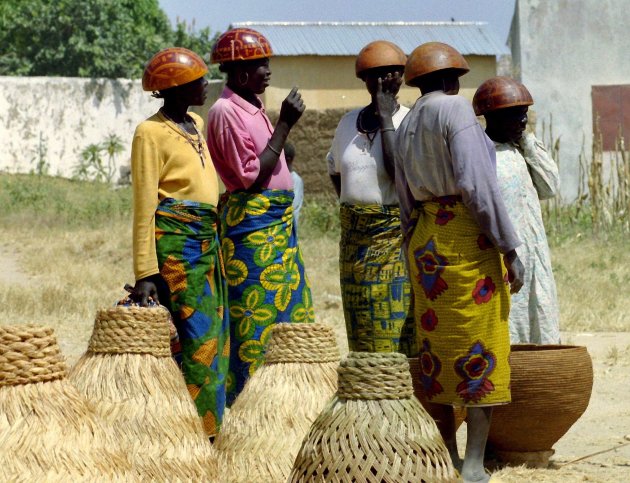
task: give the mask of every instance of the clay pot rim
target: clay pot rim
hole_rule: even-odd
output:
[[[546,345],[538,344],[511,344],[511,352],[524,352],[547,351],[570,350],[578,349],[581,350],[587,350],[586,346],[573,345],[553,344]]]

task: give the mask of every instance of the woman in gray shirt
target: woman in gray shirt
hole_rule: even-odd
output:
[[[394,148],[396,165],[396,182],[401,208],[402,229],[405,234],[409,271],[415,298],[414,315],[419,336],[422,387],[430,403],[443,405],[438,424],[456,466],[461,467],[464,481],[489,481],[482,464],[493,405],[510,403],[510,370],[508,360],[510,345],[508,326],[510,291],[518,291],[522,285],[523,267],[514,249],[521,243],[510,221],[497,184],[494,147],[481,128],[469,102],[459,95],[459,77],[470,70],[459,52],[445,44],[433,42],[419,46],[412,52],[405,68],[405,82],[420,89],[422,94],[395,133],[387,132],[384,141]],[[453,414],[453,405],[466,406],[468,413],[468,438],[463,467],[457,452]]]

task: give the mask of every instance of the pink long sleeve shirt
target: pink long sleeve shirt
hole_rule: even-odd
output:
[[[258,108],[235,93],[230,88],[225,87],[222,94],[209,111],[208,116],[208,145],[214,165],[228,191],[245,190],[249,189],[258,177],[260,170],[259,156],[266,147],[274,129],[263,107]],[[262,184],[262,188],[293,190],[292,178],[286,163],[283,151],[270,177]]]

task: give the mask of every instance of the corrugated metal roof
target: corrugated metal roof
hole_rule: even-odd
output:
[[[247,27],[261,32],[270,42],[275,55],[286,56],[311,55],[326,56],[356,56],[364,45],[372,41],[381,39],[391,41],[399,46],[408,54],[420,44],[431,41],[437,41],[449,44],[465,55],[499,55],[509,53],[507,46],[500,41],[485,22],[236,22],[232,27]]]

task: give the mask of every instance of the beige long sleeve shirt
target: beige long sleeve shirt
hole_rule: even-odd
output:
[[[396,163],[396,183],[400,201],[403,232],[407,233],[405,225],[415,201],[423,201],[438,197],[453,195],[460,196],[476,222],[503,254],[522,244],[508,216],[497,182],[494,144],[483,131],[477,120],[471,105],[465,98],[455,95],[447,95],[439,90],[420,97],[402,122],[396,133],[397,140]]]

